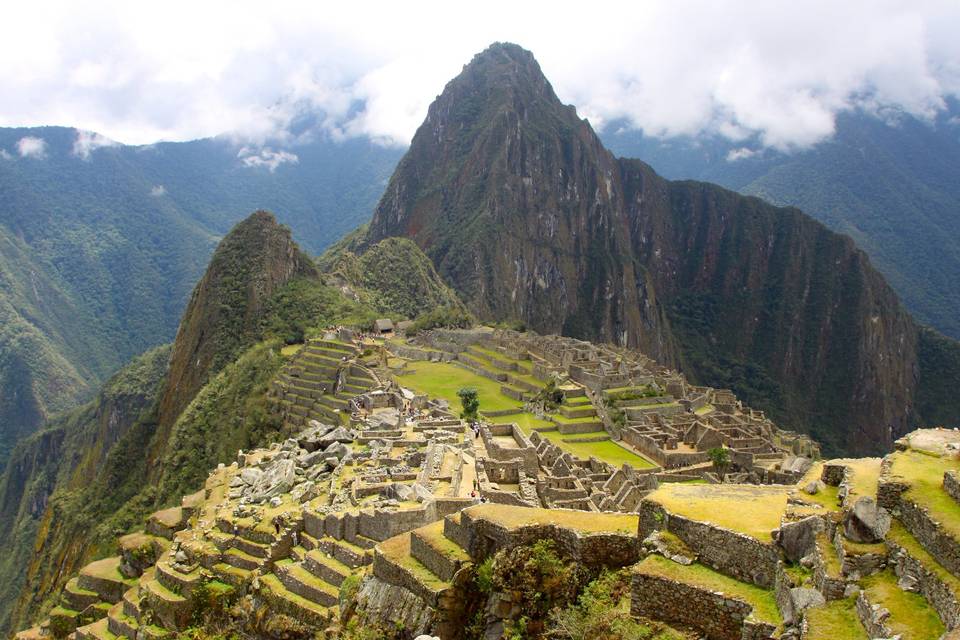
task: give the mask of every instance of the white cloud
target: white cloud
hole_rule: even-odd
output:
[[[76,138],[73,145],[72,154],[85,160],[89,159],[92,152],[98,148],[116,146],[118,143],[98,133],[84,130],[78,130]]]
[[[288,163],[295,164],[299,162],[298,156],[290,152],[282,150],[278,151],[265,147],[257,150],[249,147],[242,147],[237,156],[245,167],[266,167],[272,174],[281,164]]]
[[[166,193],[166,188],[162,185],[156,185],[151,188],[150,193],[151,197],[163,197]]]
[[[30,136],[25,136],[16,143],[18,153],[21,157],[41,159],[46,156],[46,142],[41,138]]]
[[[727,1],[669,0],[630,3],[601,2],[585,12],[581,3],[562,0],[549,5],[491,0],[481,12],[435,0],[414,3],[352,2],[335,6],[303,0],[285,2],[282,10],[254,0],[227,0],[150,2],[40,0],[7,6],[6,23],[18,25],[0,40],[0,125],[68,124],[131,143],[187,139],[229,133],[258,147],[291,143],[285,127],[308,110],[322,113],[319,126],[333,136],[365,135],[388,144],[406,144],[425,115],[427,106],[470,57],[493,41],[513,41],[533,51],[563,101],[574,103],[596,127],[619,119],[658,136],[717,134],[738,142],[749,137],[777,150],[804,147],[832,134],[837,113],[862,107],[875,112],[890,106],[925,119],[943,108],[945,97],[960,95],[960,4],[953,0],[898,2],[890,0]]]
[[[759,152],[745,147],[734,149],[727,153],[726,159],[728,162],[732,162],[745,159],[748,159],[755,156]]]
[[[4,149],[0,149],[0,159],[5,160],[11,160],[14,158],[13,157],[8,151]]]

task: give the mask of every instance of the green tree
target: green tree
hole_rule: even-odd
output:
[[[457,392],[461,402],[463,410],[460,417],[469,420],[473,420],[477,419],[480,402],[477,389],[470,387],[464,387]]]
[[[715,470],[722,479],[724,475],[731,462],[728,449],[724,447],[716,447],[708,450],[707,454]]]

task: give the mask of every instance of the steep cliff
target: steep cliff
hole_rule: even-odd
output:
[[[24,586],[27,570],[37,559],[35,552],[49,552],[45,547],[35,548],[35,542],[44,538],[46,528],[50,528],[51,501],[60,500],[86,486],[97,478],[109,452],[140,418],[142,412],[155,401],[167,367],[170,351],[169,347],[159,347],[136,359],[109,380],[92,401],[57,419],[42,430],[22,442],[15,448],[0,480],[0,540],[4,540],[0,559],[0,627],[7,628],[12,604]],[[83,540],[76,540],[73,547],[83,549]],[[55,561],[62,560],[61,554],[52,554]]]
[[[437,98],[391,180],[369,226],[368,243],[393,235],[414,239],[479,318],[520,321],[537,330],[637,346],[666,364],[678,364],[696,381],[734,388],[745,400],[773,412],[782,424],[816,434],[831,450],[880,451],[924,416],[916,413],[918,329],[891,290],[849,238],[833,233],[795,209],[784,209],[705,183],[666,181],[641,161],[618,159],[605,150],[588,123],[560,103],[531,54],[513,44],[496,44],[474,58]],[[951,414],[938,419],[954,423],[959,416]]]

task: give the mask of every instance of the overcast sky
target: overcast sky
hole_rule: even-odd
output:
[[[56,124],[80,127],[126,143],[183,140],[231,132],[251,144],[277,139],[293,116],[306,109],[326,113],[325,127],[338,136],[368,135],[385,144],[406,144],[425,115],[429,103],[472,56],[495,40],[512,41],[532,50],[563,101],[571,103],[598,128],[620,117],[654,135],[718,133],[734,139],[756,134],[765,145],[782,149],[807,146],[832,134],[835,113],[845,109],[895,107],[926,118],[938,112],[946,96],[960,94],[960,2],[809,1],[627,2],[365,2],[212,1],[28,2],[5,2],[0,50],[0,126]]]

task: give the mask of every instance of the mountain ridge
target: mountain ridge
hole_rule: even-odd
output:
[[[917,328],[891,289],[853,242],[794,209],[785,209],[706,183],[665,181],[642,161],[614,158],[572,107],[561,105],[530,53],[515,45],[498,43],[475,57],[434,102],[377,207],[367,235],[370,242],[394,235],[413,238],[481,320],[520,320],[536,330],[636,346],[668,365],[679,361],[691,377],[713,385],[717,369],[744,367],[746,379],[725,379],[750,402],[771,411],[784,424],[816,434],[835,450],[866,452],[887,447],[919,418],[914,401],[918,376]],[[773,393],[766,397],[751,389],[751,376]],[[949,416],[957,420],[956,404],[950,404]]]

